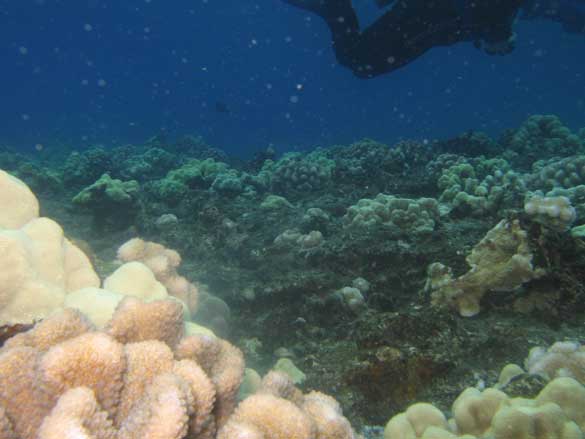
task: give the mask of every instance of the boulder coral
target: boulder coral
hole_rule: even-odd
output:
[[[535,221],[553,230],[562,232],[570,228],[576,218],[576,211],[569,198],[563,196],[549,197],[534,196],[527,201],[524,206],[525,213]]]
[[[408,199],[380,193],[373,199],[361,199],[354,205],[349,207],[344,218],[344,224],[347,228],[370,231],[383,231],[400,236],[425,236],[433,232],[440,216],[437,200],[430,198]]]
[[[39,218],[39,205],[37,199],[23,182],[0,170],[0,197],[3,208],[0,212],[0,325],[32,322],[45,317],[62,306],[66,295],[76,290],[87,287],[99,287],[100,281],[89,260],[83,252],[65,237],[62,229],[57,223],[47,218]]]
[[[476,438],[505,439],[574,439],[583,438],[585,425],[582,408],[585,403],[585,388],[578,382],[571,378],[558,378],[548,383],[534,399],[518,398],[511,398],[503,392],[490,388],[481,391],[475,388],[469,388],[463,391],[453,404],[452,410],[453,418],[449,419],[437,408],[430,404],[420,403],[415,404],[402,413],[395,416],[387,423],[384,434],[384,439],[452,439],[459,438],[472,439]]]
[[[292,439],[357,439],[356,435],[334,399],[317,391],[303,395],[283,373],[271,372],[263,381],[259,390],[245,399],[236,407],[236,397],[245,370],[242,353],[226,341],[208,335],[184,336],[181,305],[174,301],[166,300],[145,303],[133,297],[125,297],[103,330],[97,330],[89,320],[77,310],[66,309],[46,319],[27,332],[14,336],[0,350],[0,431],[3,439],[52,439],[74,437],[93,439],[147,438],[152,439],[255,438]]]
[[[121,303],[104,330],[99,332],[79,311],[68,309],[48,318],[28,332],[11,338],[0,351],[0,406],[4,415],[4,428],[12,434],[4,437],[49,439],[75,436],[83,432],[86,438],[118,437],[183,438],[189,432],[195,438],[203,429],[216,428],[215,403],[219,400],[235,399],[235,392],[225,393],[226,389],[237,389],[243,369],[243,357],[236,348],[224,348],[224,342],[214,338],[205,342],[218,345],[217,350],[223,354],[201,361],[209,367],[205,373],[194,358],[176,358],[174,352],[183,336],[182,306],[173,301],[162,301],[146,304],[135,298],[127,297]]]
[[[150,269],[158,281],[166,288],[167,293],[179,299],[186,304],[192,316],[197,312],[198,300],[198,290],[196,286],[185,278],[176,272],[181,263],[181,257],[179,253],[160,244],[143,240],[139,238],[133,238],[122,245],[118,250],[117,255],[119,260],[126,263],[133,262],[140,262]]]

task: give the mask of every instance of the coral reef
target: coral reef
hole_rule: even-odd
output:
[[[95,147],[80,152],[65,144],[29,154],[2,148],[0,163],[36,191],[43,207],[22,183],[0,172],[0,241],[9,252],[0,252],[0,285],[12,285],[0,289],[0,313],[23,309],[17,300],[42,308],[22,318],[24,326],[10,324],[0,331],[2,339],[65,306],[82,311],[98,332],[105,331],[114,312],[132,296],[153,305],[160,299],[175,301],[185,335],[227,336],[246,353],[249,366],[264,374],[281,358],[290,359],[305,375],[304,388],[324,390],[334,396],[355,425],[382,424],[389,416],[407,410],[414,400],[430,400],[444,414],[464,387],[495,385],[510,398],[517,396],[535,398],[547,382],[543,376],[579,376],[569,366],[537,375],[510,367],[498,382],[499,371],[505,363],[523,364],[522,352],[560,340],[570,340],[542,358],[579,357],[585,311],[585,190],[582,133],[572,132],[555,117],[531,117],[523,127],[505,132],[497,139],[471,131],[446,140],[407,139],[390,146],[371,140],[279,156],[280,145],[262,147],[254,159],[231,157],[192,135],[173,141],[161,134],[139,146]],[[97,198],[83,208],[70,200],[106,173],[112,182],[134,180],[141,186],[127,205],[91,211],[102,202]],[[71,400],[80,399],[98,424],[103,407],[81,391],[55,405],[55,418],[75,414]],[[116,247],[138,235],[152,254],[116,260]],[[155,395],[159,385],[172,390],[169,397],[188,405],[191,397],[173,377],[161,378],[148,394]],[[94,281],[76,283],[70,255],[81,250],[90,258],[77,267]],[[338,412],[334,404],[323,404],[317,412],[326,418]],[[289,391],[287,398],[297,409],[303,406],[297,392]],[[312,404],[295,412],[301,418],[317,411]],[[261,387],[257,373],[248,391],[257,393]],[[293,409],[262,395],[261,402]],[[247,424],[248,434],[268,433]],[[241,413],[259,422],[251,407]],[[47,292],[54,303],[39,300]],[[431,266],[425,293],[425,272]],[[365,429],[369,439],[377,428]],[[39,293],[38,302],[25,298]]]

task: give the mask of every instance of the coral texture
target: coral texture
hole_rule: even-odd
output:
[[[178,275],[177,270],[181,263],[181,257],[178,252],[166,248],[160,244],[152,242],[145,241],[139,238],[134,238],[123,244],[118,250],[118,258],[124,262],[140,262],[145,265],[153,272],[156,279],[166,287],[166,291],[171,295],[179,299],[186,304],[192,316],[197,312],[198,298],[198,291],[196,286],[190,282],[185,277]]]
[[[504,439],[573,439],[582,438],[585,425],[582,410],[585,399],[585,387],[571,378],[557,378],[549,383],[534,399],[512,398],[499,390],[488,388],[482,392],[475,388],[468,388],[457,398],[452,407],[453,418],[448,420],[442,412],[430,404],[418,403],[412,406],[405,412],[393,417],[385,427],[384,439],[446,439],[463,438],[468,439],[481,438]]]
[[[54,439],[68,438],[109,439],[146,438],[161,439],[246,438],[250,437],[284,439],[352,439],[357,438],[335,399],[316,391],[303,395],[284,374],[273,372],[266,377],[258,391],[245,399],[236,407],[236,395],[242,380],[244,370],[243,355],[226,341],[207,335],[183,336],[181,304],[168,300],[145,303],[133,297],[126,297],[119,305],[109,323],[100,332],[77,310],[67,309],[48,318],[29,331],[11,338],[0,351],[0,431],[5,439]]]
[[[97,331],[78,311],[66,310],[47,319],[30,331],[12,339],[0,351],[0,404],[17,438],[51,438],[74,437],[83,431],[87,438],[141,437],[156,438],[183,438],[192,429],[200,429],[206,425],[215,425],[213,412],[216,393],[222,391],[222,376],[242,376],[243,362],[240,354],[232,347],[232,353],[237,359],[219,365],[214,362],[225,357],[207,359],[213,372],[222,371],[213,376],[205,374],[193,358],[174,359],[173,350],[182,335],[182,310],[180,304],[172,301],[145,303],[129,296],[121,303],[104,331]],[[214,338],[210,343],[227,343]]]
[[[529,281],[544,275],[546,270],[534,266],[532,262],[533,256],[528,240],[527,234],[521,227],[518,221],[512,221],[503,220],[493,227],[465,259],[471,268],[468,272],[458,278],[454,278],[449,268],[440,263],[434,263],[429,266],[427,283],[425,288],[431,295],[433,304],[439,306],[447,305],[455,307],[462,316],[472,316],[480,312],[480,301],[485,294],[491,290],[502,291],[513,291]]]

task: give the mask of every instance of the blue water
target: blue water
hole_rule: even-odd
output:
[[[402,138],[430,139],[447,137],[469,129],[478,129],[496,135],[506,128],[516,127],[531,113],[555,113],[571,128],[585,127],[585,37],[565,34],[554,22],[520,22],[517,26],[518,46],[512,55],[491,58],[467,44],[435,49],[402,70],[371,80],[359,80],[335,62],[326,28],[318,19],[275,0],[173,0],[125,0],[121,1],[75,0],[0,0],[0,144],[32,151],[35,144],[52,145],[65,144],[78,149],[94,144],[111,145],[140,142],[163,131],[172,137],[188,133],[200,134],[211,144],[242,156],[273,143],[279,151],[350,142],[365,136],[389,143]],[[368,0],[357,0],[364,22],[373,18],[376,12]],[[217,101],[227,105],[228,113],[215,110]]]

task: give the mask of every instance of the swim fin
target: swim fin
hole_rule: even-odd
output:
[[[351,8],[351,0],[283,0],[284,2],[296,7],[312,12],[324,18],[327,18],[334,14],[339,10],[340,6],[345,6],[346,2]]]

